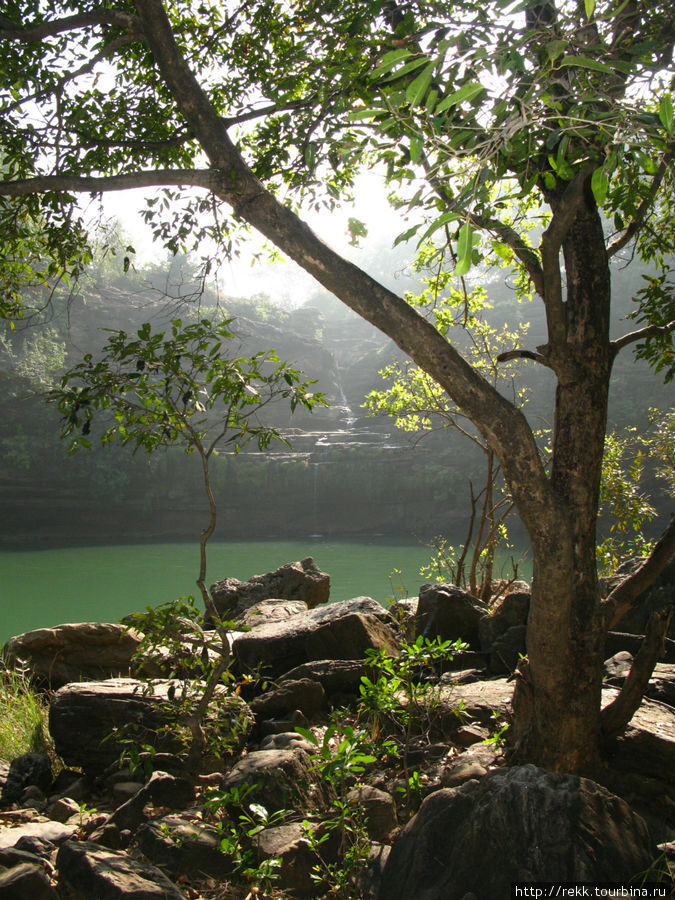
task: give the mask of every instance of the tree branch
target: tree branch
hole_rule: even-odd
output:
[[[536,253],[526,244],[516,230],[507,224],[495,220],[487,219],[472,214],[471,218],[478,226],[498,236],[504,243],[510,247],[523,265],[531,278],[536,291],[543,299],[544,293],[544,276],[540,260]]]
[[[622,249],[636,236],[653,206],[653,202],[664,178],[672,158],[668,153],[662,159],[654,175],[648,192],[639,206],[633,218],[620,237],[607,246],[607,257],[612,257]]]
[[[38,42],[47,37],[52,37],[67,31],[72,31],[96,25],[108,25],[120,27],[139,37],[143,33],[139,17],[119,10],[99,10],[95,12],[84,13],[55,20],[43,22],[33,26],[8,26],[9,19],[3,17],[4,24],[0,24],[0,39],[4,39],[25,42]]]
[[[623,731],[640,705],[657,661],[664,651],[664,642],[675,604],[671,603],[668,608],[653,613],[648,622],[644,639],[634,660],[629,673],[617,697],[601,710],[601,729],[605,739],[615,737]]]
[[[549,361],[543,354],[525,349],[515,349],[513,350],[504,352],[498,355],[496,359],[497,363],[502,363],[517,359],[529,359],[551,368],[551,364]]]
[[[651,325],[627,334],[611,342],[611,348],[614,355],[618,354],[621,349],[640,340],[659,335],[667,335],[675,330],[675,320],[663,325]]]
[[[64,174],[37,176],[33,178],[21,180],[0,181],[0,195],[17,197],[52,191],[65,191],[95,193],[103,193],[138,188],[166,186],[194,186],[211,190],[217,179],[215,173],[207,169],[197,170],[168,169],[161,171],[150,170],[113,176],[83,176]]]
[[[607,630],[611,630],[632,607],[636,598],[648,588],[662,572],[675,553],[675,517],[673,517],[665,531],[642,566],[615,588],[602,603],[602,611]]]

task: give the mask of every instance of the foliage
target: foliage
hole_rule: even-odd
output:
[[[303,828],[309,848],[314,852],[317,861],[313,868],[312,879],[323,897],[338,900],[352,900],[359,895],[358,877],[368,862],[371,844],[364,821],[359,809],[339,799],[333,801],[330,814],[318,827],[307,819],[303,820]],[[335,835],[339,841],[338,852],[326,852],[327,846],[334,842]]]
[[[48,736],[47,723],[47,707],[41,697],[35,693],[26,674],[19,669],[12,670],[2,667],[0,671],[0,759],[9,762],[26,752],[53,752],[53,747]]]

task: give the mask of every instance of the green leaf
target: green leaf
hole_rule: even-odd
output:
[[[595,8],[595,0],[584,0],[584,4],[585,8],[586,16],[589,20],[592,16]]]
[[[484,88],[480,82],[473,81],[467,83],[447,97],[441,100],[435,109],[435,113],[440,113],[453,106],[459,105],[463,102],[469,101],[477,96]]]
[[[463,276],[470,270],[472,262],[473,238],[474,232],[468,218],[460,230],[458,241],[457,250],[458,261],[454,271],[457,276]]]
[[[381,62],[372,72],[372,76],[379,76],[392,70],[397,63],[411,55],[411,51],[407,49],[398,49],[387,53],[386,53]]]
[[[600,208],[604,203],[607,196],[609,185],[609,178],[604,168],[604,166],[595,170],[592,175],[591,182],[591,187],[596,203]]]
[[[423,234],[419,240],[418,245],[422,243],[434,232],[446,224],[459,218],[458,212],[449,212],[443,214],[430,225]]]
[[[659,118],[664,127],[669,133],[673,133],[674,117],[673,106],[671,98],[669,94],[664,94],[659,105]]]
[[[411,106],[417,106],[422,104],[430,86],[434,68],[434,65],[430,63],[410,84],[406,91],[406,99]]]
[[[421,157],[424,144],[424,139],[422,135],[416,134],[411,138],[410,147],[411,162],[418,163]]]
[[[558,66],[585,68],[610,74],[614,72],[613,68],[606,64],[594,59],[580,56],[565,56],[558,62]]]

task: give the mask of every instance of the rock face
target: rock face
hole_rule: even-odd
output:
[[[165,680],[143,682],[127,678],[120,678],[97,682],[70,684],[63,687],[53,696],[49,712],[49,729],[55,743],[55,750],[69,766],[80,766],[89,774],[97,774],[120,757],[120,748],[116,740],[105,740],[113,731],[132,738],[138,743],[152,743],[157,750],[175,751],[180,746],[172,728],[163,728],[176,724],[176,718],[171,709],[175,694],[177,710],[181,687],[180,682]],[[219,716],[228,715],[234,728],[244,731],[254,723],[247,705],[238,697],[231,695],[219,697]]]
[[[297,600],[270,599],[252,605],[234,619],[237,630],[245,631],[267,624],[284,621],[290,617],[307,611],[309,607],[305,602]]]
[[[555,775],[530,765],[491,773],[478,782],[472,780],[455,789],[444,789],[431,794],[394,844],[383,874],[380,900],[460,900],[469,892],[480,898],[510,896],[512,882],[555,881],[628,882],[636,873],[647,870],[658,854],[645,823],[626,803],[588,779]]]
[[[287,564],[270,573],[254,576],[244,583],[233,578],[227,578],[211,585],[210,592],[219,614],[225,618],[234,618],[245,612],[249,607],[269,599],[278,599],[304,602],[309,610],[318,605],[328,602],[330,589],[330,576],[320,571],[312,558],[309,557],[300,561]]]
[[[446,640],[454,641],[461,638],[473,647],[479,647],[479,624],[482,617],[486,614],[487,610],[476,598],[452,584],[426,584],[421,587],[416,615],[417,619],[416,633],[432,640],[436,637]]]
[[[252,671],[260,667],[268,675],[280,675],[296,667],[313,660],[340,659],[362,659],[367,649],[385,649],[396,656],[398,645],[393,627],[380,620],[388,618],[385,610],[371,598],[361,597],[322,607],[293,617],[281,623],[261,626],[248,633],[238,636],[233,644],[233,655],[243,670]]]
[[[77,623],[39,629],[13,637],[4,645],[3,658],[8,666],[14,666],[19,660],[26,663],[33,678],[40,683],[47,684],[56,689],[70,682],[85,680],[98,680],[129,675],[132,665],[132,657],[141,639],[139,633],[120,624],[106,623]]]
[[[513,590],[503,598],[498,607],[488,615],[484,616],[479,622],[479,633],[482,651],[491,651],[496,640],[514,626],[526,626],[531,596],[526,584],[520,582],[517,590]]]
[[[251,752],[235,764],[223,783],[223,789],[227,791],[232,788],[253,788],[246,798],[247,803],[254,801],[263,805],[268,811],[291,810],[313,810],[323,806],[326,799],[320,787],[314,783],[310,770],[309,756],[301,750],[295,749],[272,749]]]

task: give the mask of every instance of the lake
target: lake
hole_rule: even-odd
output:
[[[35,628],[80,621],[115,621],[127,614],[189,594],[197,594],[195,583],[199,562],[198,546],[194,542],[124,546],[102,546],[11,552],[0,552],[0,644],[12,636]],[[419,567],[429,561],[431,550],[417,542],[402,542],[373,538],[356,542],[309,539],[276,543],[271,541],[212,543],[209,547],[207,583],[231,576],[241,580],[273,570],[283,564],[312,555],[318,566],[331,576],[331,600],[342,600],[361,595],[370,596],[377,600],[416,593],[423,580],[419,575]],[[401,572],[389,578],[396,568]]]

